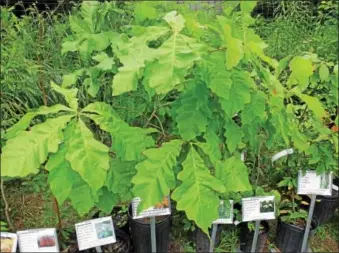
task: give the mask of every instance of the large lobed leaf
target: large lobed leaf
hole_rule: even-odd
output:
[[[93,190],[95,192],[104,185],[105,180],[107,171],[109,167],[109,162],[108,147],[98,141],[94,139],[92,132],[86,127],[82,120],[79,120],[73,127],[70,131],[71,131],[71,135],[68,142],[68,151],[66,155],[66,158],[70,163],[73,169],[78,172],[81,176],[89,185]]]
[[[208,105],[209,92],[205,85],[201,81],[196,83],[190,83],[190,85],[184,93],[183,92],[178,101],[178,105],[175,109],[175,120],[180,134],[184,140],[189,140],[193,139],[197,136],[206,131],[207,126],[209,117],[211,116],[211,112]]]
[[[178,175],[178,179],[183,182],[173,191],[172,198],[177,201],[177,209],[185,211],[188,218],[195,221],[198,226],[208,235],[208,228],[218,216],[218,211],[219,200],[218,193],[222,193],[226,191],[225,187],[219,180],[212,176],[206,167],[202,159],[192,146],[183,165],[183,170]]]
[[[241,161],[240,157],[233,156],[223,161],[218,161],[216,168],[216,177],[223,183],[226,188],[228,192],[238,192],[251,191],[252,189],[249,179],[248,170],[245,164]]]
[[[5,137],[6,139],[10,139],[14,137],[19,133],[22,131],[27,129],[30,124],[30,123],[35,116],[40,115],[45,115],[50,114],[57,113],[61,111],[65,111],[74,112],[73,110],[63,105],[59,104],[50,107],[42,106],[35,110],[27,113],[14,125],[6,131]]]
[[[137,127],[132,127],[130,126],[118,116],[118,114],[108,104],[97,102],[90,105],[83,109],[84,114],[96,122],[95,123],[99,125],[101,129],[110,133],[112,137],[112,147],[116,154],[120,158],[124,161],[129,161],[140,160],[142,157],[142,153],[146,148],[154,146],[154,141],[151,136],[148,136],[149,133],[154,132],[154,129],[144,129]]]
[[[110,191],[117,195],[121,201],[128,201],[132,199],[132,182],[131,182],[133,177],[136,173],[135,166],[137,162],[135,161],[122,161],[118,158],[110,159],[110,167],[105,184]]]
[[[156,39],[167,32],[168,32],[168,28],[161,27],[151,26],[146,28],[143,34],[139,36],[135,36],[131,38],[128,42],[120,45],[120,49],[115,51],[119,58],[123,66],[118,69],[120,71],[114,76],[113,83],[113,96],[119,95],[126,92],[136,90],[138,83],[138,79],[141,78],[145,64],[145,62],[150,60],[154,58],[157,50],[152,48],[149,48],[147,44],[148,42]]]
[[[184,27],[184,19],[174,11],[167,14],[164,18],[167,23],[171,26],[173,33],[171,37],[167,40],[157,49],[156,60],[147,65],[145,73],[145,77],[144,84],[154,89],[157,94],[165,94],[176,87],[179,83],[183,82],[188,70],[193,66],[194,61],[200,59],[200,54],[203,46],[195,41],[195,40],[179,33]]]
[[[1,162],[2,176],[15,177],[24,177],[32,173],[37,173],[40,166],[47,159],[49,152],[53,153],[57,152],[59,145],[63,138],[62,130],[68,122],[74,115],[68,115],[64,116],[61,116],[57,118],[45,120],[47,121],[35,126],[29,131],[23,131],[18,133],[15,138],[8,140],[2,151]]]
[[[66,153],[68,152],[66,144],[62,144],[59,150],[55,153],[51,155],[46,165],[46,169],[49,171],[48,180],[51,190],[53,194],[57,200],[59,205],[62,205],[65,200],[69,197],[71,192],[72,192],[73,184],[81,179],[80,175],[72,169],[70,163],[66,159]]]
[[[137,174],[133,177],[132,182],[134,184],[133,191],[134,195],[141,198],[140,209],[143,210],[148,208],[162,201],[163,197],[169,195],[171,189],[175,188],[175,178],[173,168],[176,164],[176,159],[179,154],[181,149],[182,141],[178,140],[172,140],[171,142],[165,143],[159,148],[148,149],[142,153],[148,158],[136,166]]]

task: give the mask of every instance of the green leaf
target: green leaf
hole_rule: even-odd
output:
[[[241,12],[242,11],[246,13],[249,13],[250,14],[253,10],[256,5],[257,5],[257,1],[240,1]]]
[[[201,134],[203,132],[205,132],[208,123],[208,119],[211,115],[211,112],[208,106],[208,102],[209,92],[205,85],[201,82],[196,83],[192,83],[187,89],[180,97],[178,101],[178,107],[175,111],[175,120],[177,124],[180,134],[184,140],[190,140]]]
[[[147,27],[142,35],[133,37],[126,43],[122,44],[117,52],[116,52],[123,66],[118,69],[118,73],[114,76],[113,81],[113,96],[117,96],[126,92],[136,90],[138,83],[138,79],[142,77],[143,70],[145,66],[145,62],[150,60],[154,58],[157,50],[152,48],[148,47],[147,43],[158,38],[162,35],[169,31],[168,29],[163,27],[150,26]]]
[[[321,64],[319,70],[319,76],[321,81],[325,81],[328,80],[329,76],[329,71],[328,67],[324,64]]]
[[[20,132],[13,138],[7,141],[5,147],[2,148],[1,163],[2,176],[15,177],[24,177],[32,173],[37,173],[41,164],[46,161],[49,152],[53,153],[57,152],[60,143],[63,138],[62,130],[73,115],[68,115],[64,116],[61,116],[57,118],[45,120],[46,122],[36,125],[29,131],[24,131]]]
[[[81,179],[79,174],[72,169],[69,162],[65,158],[67,152],[67,148],[65,144],[62,144],[59,150],[55,153],[51,155],[46,165],[46,169],[49,171],[48,180],[51,190],[53,194],[57,200],[59,205],[62,205],[64,201],[68,198],[72,190],[74,182],[78,181]]]
[[[69,197],[73,206],[80,216],[84,216],[87,213],[94,207],[95,203],[92,191],[89,185],[82,180],[80,180],[75,183]]]
[[[208,235],[208,227],[210,227],[212,223],[219,216],[217,211],[219,204],[219,200],[218,193],[223,193],[226,189],[219,180],[212,176],[204,164],[202,159],[192,146],[183,164],[183,170],[178,175],[178,179],[183,182],[173,191],[172,197],[177,203],[177,210],[185,211],[187,217],[192,220]]]
[[[216,168],[216,176],[220,181],[224,183],[224,185],[228,191],[235,192],[239,192],[252,191],[252,187],[249,180],[248,170],[246,166],[239,157],[232,156],[224,161],[218,161]]]
[[[234,152],[240,143],[244,135],[241,128],[232,120],[228,120],[226,124],[225,125],[226,132],[225,133],[226,142],[229,152],[232,153]]]
[[[75,84],[78,78],[82,73],[81,69],[80,71],[76,71],[70,74],[67,74],[63,76],[62,86],[60,87],[64,88],[68,88]]]
[[[73,129],[71,137],[70,136],[66,158],[70,163],[73,169],[79,173],[82,177],[89,185],[93,190],[95,192],[104,185],[105,180],[107,171],[109,167],[109,162],[108,147],[96,140],[94,138],[92,133],[80,119]]]
[[[86,1],[81,3],[81,7],[80,9],[83,20],[88,26],[89,27],[91,32],[95,32],[95,23],[96,15],[97,15],[100,4],[99,2],[95,1]]]
[[[222,142],[220,140],[217,134],[209,127],[203,137],[207,141],[203,143],[201,142],[200,142],[197,144],[209,157],[212,163],[215,165],[217,161],[221,159],[222,155],[221,156],[220,146]]]
[[[107,187],[102,187],[98,192],[98,200],[96,204],[97,207],[101,210],[107,214],[110,214],[117,202],[117,196],[107,189]]]
[[[254,82],[249,75],[248,72],[238,71],[234,71],[232,74],[232,84],[231,88],[229,92],[229,98],[227,99],[220,97],[219,101],[220,101],[222,108],[229,118],[231,118],[237,113],[244,108],[245,104],[249,103],[251,100],[250,90],[255,86]]]
[[[231,69],[239,64],[240,60],[244,57],[243,44],[241,40],[237,39],[232,36],[232,29],[230,25],[226,19],[224,17],[218,16],[218,21],[222,29],[222,33],[221,35],[224,41],[226,48],[226,67],[228,70]]]
[[[117,158],[110,160],[110,169],[109,169],[105,185],[107,186],[110,191],[118,195],[121,201],[130,201],[132,198],[132,179],[134,175],[135,177],[136,171],[135,166],[137,162],[135,161],[122,161]]]
[[[61,111],[67,111],[74,112],[73,110],[63,105],[59,104],[50,107],[42,106],[35,110],[27,113],[14,125],[6,131],[5,137],[6,139],[10,139],[14,137],[19,133],[24,130],[27,129],[30,124],[30,123],[35,116],[40,115],[45,115],[55,113],[57,113]]]
[[[115,64],[114,61],[113,57],[109,57],[106,53],[102,52],[92,57],[92,59],[100,63],[97,66],[96,64],[96,68],[106,71],[107,70],[112,70],[113,65]]]
[[[251,96],[251,103],[244,106],[244,110],[241,113],[241,119],[243,124],[252,124],[255,119],[258,118],[262,121],[263,121],[267,118],[265,102],[266,100],[266,94],[261,91],[257,91],[256,93],[252,93]]]
[[[293,79],[296,79],[302,86],[302,90],[306,87],[307,87],[309,81],[309,77],[313,74],[313,71],[312,60],[309,58],[299,56],[295,56],[292,60],[289,65],[292,72],[288,82],[291,83]]]
[[[95,121],[95,123],[99,125],[101,129],[111,134],[113,141],[112,148],[116,153],[118,157],[125,161],[129,161],[140,160],[142,157],[142,153],[146,148],[154,146],[154,141],[151,136],[147,135],[155,130],[151,129],[144,129],[136,127],[131,127],[119,117],[112,107],[107,104],[99,102],[97,102],[89,105],[81,111],[85,112],[94,113],[97,114],[90,114],[86,113],[86,116],[90,118]]]
[[[168,196],[170,194],[170,190],[174,188],[176,182],[173,169],[177,162],[176,158],[179,154],[181,149],[182,141],[178,140],[172,140],[171,142],[165,143],[159,148],[148,149],[142,153],[148,158],[136,166],[137,174],[133,177],[132,182],[134,184],[133,191],[134,196],[141,198],[140,209],[144,210],[155,205],[163,200],[164,196]]]
[[[158,17],[157,10],[151,6],[150,7],[150,2],[138,2],[135,7],[134,12],[134,16],[136,23],[140,24],[141,23],[145,20],[148,19],[155,19]]]
[[[156,60],[147,65],[145,73],[145,77],[144,84],[154,89],[157,94],[165,94],[176,87],[179,84],[183,82],[188,71],[193,65],[196,60],[200,59],[199,53],[202,53],[203,46],[195,41],[196,40],[180,34],[178,33],[184,28],[184,18],[180,15],[176,15],[176,11],[174,11],[167,14],[164,19],[172,27],[173,35],[162,44],[156,51]]]
[[[64,96],[65,99],[68,104],[73,110],[77,110],[78,108],[78,99],[76,98],[78,90],[77,88],[69,89],[63,88],[59,86],[53,82],[51,82],[51,86],[53,90],[59,93]]]
[[[297,94],[308,106],[313,112],[317,118],[321,119],[321,118],[326,116],[326,112],[322,104],[318,99],[318,98],[310,96],[303,94]]]

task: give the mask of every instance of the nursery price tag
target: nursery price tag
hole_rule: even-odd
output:
[[[114,243],[116,242],[116,238],[112,218],[113,217],[109,216],[107,217],[99,218],[75,224],[77,239],[79,247],[79,250],[83,250],[96,247]]]
[[[18,236],[18,240],[20,252],[59,252],[59,248],[57,236],[55,228],[46,228],[44,229],[34,229],[22,231],[17,232]]]
[[[266,220],[275,219],[275,205],[274,196],[260,196],[262,197],[257,197],[243,198],[242,201],[242,220],[243,222],[247,221],[260,220]]]
[[[169,197],[168,196],[163,199],[163,202],[162,202],[158,204],[153,207],[144,210],[138,214],[137,209],[138,206],[141,200],[140,198],[134,198],[132,201],[132,207],[133,219],[137,219],[155,216],[160,216],[167,215],[171,214],[170,201]]]
[[[272,163],[282,157],[293,153],[293,149],[291,147],[290,149],[286,149],[280,152],[279,152],[273,156],[272,157],[271,161]]]
[[[218,211],[219,218],[212,223],[215,224],[232,224],[233,222],[233,200],[229,200],[228,202],[230,203],[227,203],[227,200],[220,200]]]
[[[0,240],[1,250],[0,252],[16,252],[17,246],[17,234],[14,233],[2,232],[0,234]]]
[[[332,172],[328,173],[325,172],[321,174],[317,175],[315,171],[307,171],[304,175],[302,171],[299,171],[298,180],[298,192],[296,193],[303,195],[311,194],[318,195],[324,195],[328,196],[332,195]]]

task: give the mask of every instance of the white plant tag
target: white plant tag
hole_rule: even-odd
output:
[[[55,228],[43,228],[39,229],[34,229],[22,231],[18,231],[17,233],[18,237],[18,241],[20,252],[59,252],[59,248],[57,236]]]
[[[85,250],[87,249],[114,243],[116,242],[116,238],[112,218],[112,216],[105,217],[91,220],[75,224],[75,226],[79,248],[79,250]]]
[[[320,195],[331,196],[332,194],[332,172],[328,173],[329,172],[325,172],[319,175],[317,175],[315,171],[306,171],[305,175],[304,176],[302,171],[299,171],[298,180],[298,189],[297,193],[301,195],[309,195],[307,194],[316,195]]]
[[[133,219],[137,219],[149,217],[158,216],[170,215],[171,213],[170,200],[168,196],[163,199],[163,202],[162,202],[155,206],[142,211],[143,212],[138,213],[138,206],[141,201],[141,199],[137,197],[132,200],[132,209]]]
[[[288,149],[286,149],[282,151],[279,152],[273,156],[272,157],[271,161],[272,163],[282,157],[293,153],[294,152],[292,148]]]
[[[17,234],[13,233],[5,232],[0,232],[0,242],[1,250],[0,252],[16,252],[17,248]]]
[[[262,196],[258,197],[242,198],[242,221],[244,222],[248,221],[261,220],[268,220],[275,219],[275,205],[274,196]]]
[[[245,153],[244,150],[241,154],[241,161],[245,161]]]
[[[232,224],[233,222],[233,200],[229,200],[229,205],[226,205],[225,200],[220,200],[219,206],[218,209],[219,218],[217,220],[213,221],[213,224]]]
[[[338,191],[339,191],[339,187],[333,184],[332,187],[333,190]]]

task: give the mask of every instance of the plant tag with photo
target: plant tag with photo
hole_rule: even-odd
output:
[[[79,250],[83,250],[96,247],[116,243],[116,238],[112,219],[111,215],[107,217],[104,217],[83,222],[75,224],[75,226]]]
[[[22,231],[18,231],[17,233],[18,237],[18,241],[20,252],[59,252],[59,248],[57,235],[56,230],[55,228],[42,228],[40,229],[34,229]]]
[[[268,220],[275,219],[275,205],[274,196],[262,196],[258,197],[242,198],[242,222],[258,220]]]
[[[227,204],[227,200],[220,200],[218,211],[219,218],[212,223],[215,224],[232,224],[233,222],[233,200],[228,200],[228,202]]]
[[[298,178],[298,189],[297,193],[301,195],[313,194],[314,195],[320,195],[331,196],[332,194],[332,172],[329,173],[327,172],[317,175],[315,171],[307,171],[304,175],[302,171],[299,171]]]
[[[17,248],[17,234],[13,233],[4,232],[0,232],[0,242],[1,250],[0,252],[16,252]]]
[[[163,201],[155,206],[142,211],[138,215],[138,206],[141,200],[139,197],[133,199],[132,202],[132,209],[133,219],[137,219],[149,217],[158,216],[170,215],[171,213],[170,200],[168,196],[166,197],[164,197]]]
[[[282,157],[293,153],[293,149],[291,147],[290,149],[286,149],[282,151],[279,152],[273,156],[272,157],[271,161],[272,163]]]

